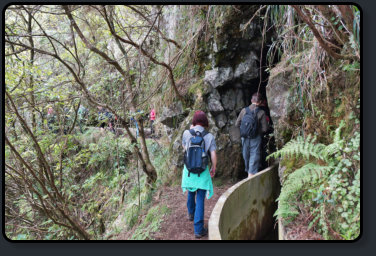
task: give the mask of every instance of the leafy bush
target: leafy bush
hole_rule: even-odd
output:
[[[312,216],[309,227],[314,229],[323,235],[325,239],[355,239],[359,236],[360,216],[360,154],[359,150],[360,140],[360,136],[359,132],[354,132],[352,138],[347,140],[341,136],[341,129],[346,125],[343,120],[335,131],[333,138],[333,142],[329,145],[325,145],[315,142],[315,138],[310,135],[305,139],[301,137],[296,138],[288,143],[280,150],[267,157],[299,158],[305,162],[302,167],[296,169],[285,177],[279,198],[279,206],[275,214],[281,219],[288,222],[293,220],[296,216],[303,213],[298,207],[300,201],[307,208]]]

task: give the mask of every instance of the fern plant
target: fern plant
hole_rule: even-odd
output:
[[[319,143],[315,144],[316,138],[308,135],[306,139],[302,137],[297,137],[296,139],[289,142],[280,150],[268,156],[268,159],[272,157],[276,158],[281,157],[294,158],[303,158],[308,163],[291,173],[284,181],[278,201],[279,201],[279,207],[275,214],[285,219],[295,216],[299,214],[295,206],[290,203],[290,200],[309,183],[314,184],[322,177],[326,177],[333,167],[329,165],[322,165],[315,161],[311,161],[314,159],[326,160],[331,150],[327,150],[327,146]]]
[[[360,190],[359,185],[360,174],[358,169],[360,157],[359,148],[360,135],[356,132],[354,137],[348,143],[341,135],[341,131],[345,124],[343,120],[335,131],[332,137],[333,142],[328,145],[316,143],[316,137],[308,134],[307,138],[299,137],[287,143],[283,148],[272,154],[266,158],[298,159],[302,161],[303,165],[284,177],[280,195],[278,198],[279,206],[274,215],[288,222],[293,220],[297,215],[301,214],[298,207],[298,201],[309,209],[312,218],[309,228],[313,228],[320,233],[327,239],[333,237],[339,239],[355,239],[359,234],[358,224],[360,220]]]

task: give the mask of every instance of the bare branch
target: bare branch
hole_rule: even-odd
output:
[[[151,27],[151,28],[155,28],[157,31],[162,37],[165,41],[172,43],[178,48],[181,49],[181,46],[175,41],[166,37],[163,33],[159,28],[154,26],[155,22],[152,23],[149,18],[144,15],[143,12],[140,11],[136,8],[130,5],[125,5],[129,8],[135,12],[148,22]]]
[[[329,55],[336,59],[347,59],[351,60],[355,57],[353,56],[348,56],[350,55],[345,56],[337,53],[332,50],[327,44],[320,33],[316,28],[312,22],[311,18],[303,13],[299,6],[295,5],[292,5],[292,6],[296,11],[297,13],[310,28],[316,38],[321,46],[327,51]]]

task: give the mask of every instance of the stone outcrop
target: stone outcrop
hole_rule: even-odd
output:
[[[224,109],[221,102],[221,97],[217,90],[213,89],[208,98],[208,109],[212,114],[216,115],[224,111]]]
[[[181,121],[171,137],[173,162],[178,168],[183,168],[183,150],[181,144],[181,135],[191,124],[194,112],[199,109],[205,111],[209,120],[209,131],[216,137],[218,163],[217,168],[217,176],[237,178],[244,174],[244,163],[242,158],[239,128],[235,127],[235,122],[241,110],[250,104],[252,94],[260,89],[259,75],[261,44],[266,45],[271,35],[267,35],[264,42],[262,36],[259,32],[263,29],[257,19],[246,27],[245,25],[253,15],[257,8],[249,6],[239,6],[240,13],[231,8],[228,12],[224,13],[222,22],[211,32],[211,36],[206,39],[202,39],[201,46],[198,53],[198,63],[200,67],[204,67],[202,74],[203,79],[191,85],[190,89],[190,100],[194,103],[188,115],[184,115],[182,110],[172,111],[174,114],[167,111],[163,115],[165,125],[173,125],[171,121],[173,116],[178,116]],[[260,90],[265,95],[265,83]],[[184,120],[180,119],[183,115]]]
[[[293,91],[291,86],[294,82],[294,71],[292,66],[290,66],[286,60],[282,60],[275,68],[271,69],[267,87],[266,88],[266,93],[268,100],[270,114],[274,124],[274,137],[276,146],[280,148],[291,139],[292,133],[294,129],[291,125],[292,124],[300,121],[299,113],[296,108],[295,100],[290,97],[297,93]],[[280,164],[278,168],[278,173],[281,184],[283,179],[286,168],[287,167]]]
[[[290,133],[289,120],[294,114],[294,106],[291,105],[292,100],[291,99],[291,85],[293,82],[293,71],[292,67],[287,66],[285,61],[281,63],[271,70],[267,87],[266,88],[266,94],[268,99],[268,103],[270,111],[270,114],[274,124],[276,145],[279,147],[285,144],[290,139],[289,135]]]
[[[224,85],[233,79],[233,71],[231,67],[222,67],[218,68],[218,67],[211,70],[205,72],[204,82],[205,81],[206,82],[214,88],[220,87]]]
[[[239,79],[244,83],[246,83],[259,76],[258,71],[257,63],[258,59],[257,55],[253,52],[249,52],[251,53],[246,57],[244,61],[239,64],[235,69],[234,78]]]
[[[183,110],[182,104],[183,103],[179,102],[178,103],[172,106],[168,107],[164,107],[161,115],[159,118],[159,122],[169,127],[170,128],[176,128],[179,123],[186,117],[187,113]]]

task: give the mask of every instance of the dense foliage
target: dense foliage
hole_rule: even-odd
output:
[[[152,107],[160,109],[164,106],[181,102],[184,109],[194,110],[196,102],[203,102],[202,89],[204,72],[225,61],[225,54],[210,60],[213,37],[223,36],[240,9],[236,6],[202,5],[195,6],[131,5],[10,5],[5,12],[5,232],[10,239],[30,240],[112,239],[125,230],[135,230],[129,239],[148,239],[161,226],[161,216],[170,212],[165,206],[152,204],[154,194],[161,187],[177,181],[177,172],[168,164],[170,140],[154,140],[146,135],[147,115]],[[299,219],[306,219],[304,224],[327,239],[355,239],[359,234],[360,224],[360,89],[360,13],[356,6],[326,5],[313,6],[261,5],[244,8],[254,15],[238,30],[245,33],[257,16],[261,26],[260,34],[272,33],[272,43],[258,42],[267,54],[267,72],[293,70],[289,100],[294,108],[293,115],[274,130],[289,142],[269,157],[281,158],[281,167],[285,168],[277,214],[287,226]],[[113,120],[114,130],[98,128],[103,123],[108,123]],[[105,109],[110,115],[101,116],[99,108]],[[136,136],[135,121],[140,129]],[[226,46],[226,38],[220,40]]]
[[[155,167],[153,162],[163,150],[156,151],[154,156],[150,156],[148,143],[143,127],[151,106],[150,100],[156,92],[169,94],[171,98],[182,98],[176,88],[173,68],[170,63],[173,59],[174,49],[181,47],[178,43],[168,37],[160,26],[165,23],[163,6],[98,6],[10,5],[5,12],[6,25],[5,30],[6,136],[5,158],[6,172],[5,176],[6,192],[6,233],[10,239],[100,239],[109,228],[122,207],[131,205],[124,198],[128,191],[132,199],[138,195],[137,207],[128,222],[132,222],[140,213],[143,196],[150,197],[155,185],[163,181],[163,177],[156,183],[161,166]],[[109,116],[102,119],[99,108],[105,109],[111,116],[117,137],[124,133],[129,139],[125,141],[111,135],[107,129],[98,133],[87,127],[98,127],[102,123],[108,123]],[[138,122],[139,132],[137,138],[134,129],[134,120]],[[133,186],[124,187],[131,177]],[[86,142],[94,136],[96,142]],[[135,170],[141,171],[135,176],[131,173]],[[125,160],[133,164],[125,166]]]
[[[324,239],[356,239],[360,233],[360,82],[359,78],[360,70],[360,14],[358,8],[354,6],[270,6],[268,10],[272,21],[276,25],[279,35],[269,50],[269,58],[273,59],[274,53],[279,54],[285,67],[293,68],[294,72],[291,102],[296,108],[288,123],[283,129],[292,131],[289,136],[293,138],[278,151],[268,157],[282,157],[281,166],[285,167],[281,193],[278,199],[279,205],[276,215],[290,224],[298,217],[305,220],[295,226],[304,225],[322,235]]]
[[[332,238],[341,239],[354,239],[359,236],[360,228],[360,157],[359,148],[360,136],[359,132],[355,132],[354,137],[350,138],[341,137],[341,130],[346,123],[342,121],[340,125],[336,130],[333,137],[333,142],[327,146],[319,143],[315,143],[316,138],[313,138],[309,135],[306,139],[299,137],[289,142],[280,150],[270,155],[269,157],[282,157],[286,159],[293,159],[300,162],[301,167],[297,169],[295,163],[294,168],[284,180],[281,193],[278,199],[279,203],[279,207],[275,214],[287,221],[291,221],[291,217],[294,217],[300,214],[299,207],[307,207],[311,214],[309,228],[315,227],[318,232],[323,234],[326,239]]]

